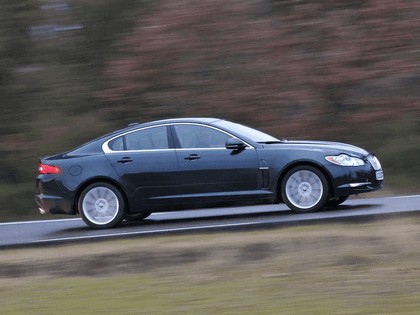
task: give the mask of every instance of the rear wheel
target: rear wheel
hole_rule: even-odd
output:
[[[111,228],[121,223],[124,217],[125,206],[123,197],[119,190],[113,185],[106,183],[94,183],[84,189],[79,199],[78,206],[79,212],[84,222],[92,228],[99,229]]]
[[[317,211],[325,205],[328,197],[328,184],[325,176],[321,171],[314,167],[310,166],[298,166],[287,172],[281,184],[281,194],[284,201],[289,208],[294,211],[300,213],[304,213]]]

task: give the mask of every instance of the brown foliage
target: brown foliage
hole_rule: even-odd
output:
[[[260,126],[278,135],[292,136],[314,134],[323,135],[323,126],[328,125],[328,129],[344,132],[360,125],[419,111],[420,104],[417,86],[420,79],[419,66],[420,30],[420,5],[418,1],[402,0],[374,0],[341,2],[333,1],[254,1],[218,0],[207,2],[185,0],[181,1],[160,1],[156,9],[145,19],[139,20],[137,27],[120,43],[127,56],[111,62],[106,73],[110,88],[100,93],[100,97],[113,105],[106,108],[113,116],[128,117],[138,116],[143,120],[161,117],[184,116],[219,116]]]

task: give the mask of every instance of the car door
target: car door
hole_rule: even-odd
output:
[[[179,187],[183,200],[189,202],[206,202],[244,199],[248,199],[261,193],[261,181],[256,150],[251,146],[238,150],[227,149],[225,146],[227,140],[234,137],[223,131],[209,126],[197,124],[176,124],[172,126],[174,136],[179,167]]]
[[[133,206],[141,209],[149,206],[153,206],[169,204],[175,202],[180,197],[177,180],[178,165],[176,153],[172,144],[171,134],[168,126],[162,126],[150,127],[133,131],[110,140],[107,145],[109,149],[106,155],[108,159],[120,177],[120,182],[126,191]]]

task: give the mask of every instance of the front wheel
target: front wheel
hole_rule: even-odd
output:
[[[287,172],[281,184],[281,194],[284,201],[289,208],[294,211],[300,213],[314,212],[320,210],[326,203],[328,196],[328,184],[325,176],[321,171],[314,167],[310,166],[298,166]]]
[[[124,217],[124,212],[125,206],[123,197],[119,190],[113,185],[106,183],[94,183],[85,188],[79,198],[78,205],[79,212],[84,222],[92,228],[99,229],[111,228],[121,223]]]

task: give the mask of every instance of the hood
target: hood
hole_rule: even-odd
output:
[[[300,141],[294,140],[283,140],[281,144],[277,144],[276,146],[289,146],[290,149],[297,148],[305,150],[318,150],[326,152],[331,152],[331,154],[339,154],[344,153],[349,155],[364,156],[369,155],[369,152],[359,147],[352,145],[344,143],[324,141],[310,141],[304,140]]]

